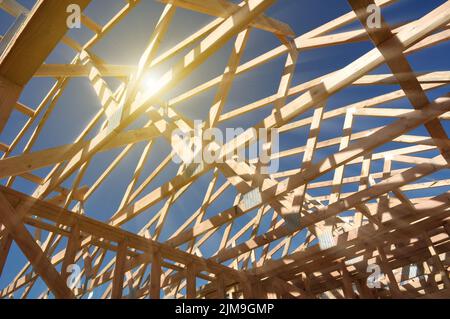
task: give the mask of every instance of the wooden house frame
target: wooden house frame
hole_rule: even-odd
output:
[[[415,73],[407,59],[408,55],[436,46],[450,39],[450,1],[446,1],[417,20],[390,27],[381,17],[381,27],[373,28],[366,23],[370,17],[369,6],[388,7],[397,0],[349,0],[349,12],[302,35],[296,35],[289,25],[264,13],[272,6],[282,6],[285,0],[244,0],[239,4],[226,0],[158,0],[165,7],[137,66],[108,64],[91,49],[145,0],[110,0],[124,3],[121,9],[107,24],[101,25],[82,13],[81,24],[95,35],[85,43],[79,43],[68,35],[68,6],[76,4],[83,11],[92,0],[37,0],[31,12],[14,0],[0,0],[0,8],[18,20],[0,39],[0,131],[4,131],[13,112],[21,112],[28,120],[11,143],[1,143],[0,175],[4,182],[0,188],[0,276],[7,271],[15,244],[28,261],[8,285],[0,288],[0,298],[28,298],[39,279],[46,284],[39,298],[84,298],[102,288],[97,298],[379,298],[450,298],[450,179],[434,179],[435,173],[450,169],[450,141],[447,135],[450,117],[450,93],[431,101],[426,93],[450,84],[450,70],[431,70],[425,73]],[[215,96],[204,125],[211,128],[262,109],[272,108],[272,112],[256,126],[284,134],[300,128],[307,129],[307,143],[272,154],[271,158],[299,157],[297,169],[262,175],[259,161],[226,160],[222,163],[180,165],[176,177],[157,187],[147,188],[176,155],[176,149],[148,176],[143,176],[144,165],[152,155],[153,141],[162,137],[169,141],[173,130],[192,128],[192,121],[177,112],[177,106],[209,90],[214,90]],[[76,77],[89,81],[101,107],[72,143],[36,151],[32,149],[69,82]],[[370,40],[374,48],[341,69],[298,85],[292,82],[302,52]],[[86,215],[85,203],[136,145],[145,144],[120,204],[106,223]],[[273,77],[278,87],[277,93],[224,112],[235,79],[280,57],[286,60],[281,78]],[[176,213],[171,206],[207,172],[213,175],[200,206],[167,240],[159,240],[167,215]],[[184,80],[227,43],[234,44],[225,71],[186,92],[164,100],[173,87]],[[210,23],[164,52],[159,49],[177,10],[188,10],[214,17]],[[327,111],[327,99],[349,86],[400,85],[398,90]],[[280,45],[244,63],[242,58],[252,28],[279,38]],[[29,105],[19,102],[23,90],[33,78],[52,78],[55,83],[39,105]],[[87,169],[97,155],[115,149],[121,151],[91,186],[81,184]],[[160,80],[157,90],[142,93],[139,85],[147,71],[169,61],[174,61]],[[47,58],[60,43],[73,50],[74,57],[71,64],[46,64]],[[248,130],[234,140],[219,148],[220,157],[225,158],[238,144],[249,145],[257,139],[252,130]],[[327,120],[344,118],[344,125],[338,138],[320,140],[319,135]],[[230,188],[236,190],[236,200],[213,216],[206,214],[209,207]],[[145,214],[159,203],[163,205],[136,234],[121,227]],[[357,120],[369,123],[374,117],[394,119],[389,124],[360,131],[353,128]],[[82,286],[70,287],[70,265],[81,265]],[[214,238],[217,252],[208,258],[202,255],[202,245]],[[34,191],[26,193],[14,187],[18,177],[34,184]],[[361,169],[358,176],[345,175],[346,167],[355,164]],[[129,131],[130,124],[143,117],[147,119],[147,125]],[[335,153],[320,158],[319,151],[330,146],[339,147]],[[423,189],[435,191],[434,196],[418,197],[410,194]],[[370,74],[373,70],[384,64],[392,71],[388,74]],[[121,81],[118,89],[112,91],[105,77]],[[338,29],[359,21],[359,29],[344,32]],[[384,105],[403,100],[409,108],[393,108]],[[329,189],[325,196],[311,196],[310,190]],[[260,228],[265,217],[270,219],[270,229],[262,232]],[[410,132],[424,126],[427,134],[420,136]],[[381,153],[378,148],[389,143],[397,146]],[[36,172],[43,168],[52,168],[46,177]],[[235,223],[242,216],[250,216],[245,223]],[[346,185],[353,185],[354,192],[343,191]],[[379,269],[380,275],[375,282],[370,281]],[[394,163],[402,163],[402,169],[394,169]],[[328,174],[331,179],[318,179]]]

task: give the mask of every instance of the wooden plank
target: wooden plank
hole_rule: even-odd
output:
[[[62,162],[70,159],[77,150],[88,147],[92,140],[85,141],[80,141],[76,143],[59,146],[57,147],[20,155],[0,160],[0,176],[5,177],[18,175],[41,168]],[[116,136],[111,142],[104,146],[102,151],[106,151],[132,143],[137,143],[142,141],[149,140],[157,136],[158,130],[153,126],[150,127],[138,129],[121,133]]]
[[[150,298],[153,299],[160,299],[161,281],[161,257],[160,253],[156,252],[152,255],[151,271],[150,284]]]
[[[351,276],[346,267],[345,263],[341,263],[342,282],[344,295],[346,299],[355,299],[356,296],[353,289],[353,282]]]
[[[123,290],[125,270],[126,260],[127,260],[128,248],[126,241],[124,241],[119,243],[116,259],[114,270],[113,284],[112,289],[111,295],[111,299],[122,299],[123,294]]]
[[[44,1],[40,0],[35,4],[26,21],[10,43],[0,57],[0,98],[1,103],[0,108],[0,132],[2,131],[9,116],[16,103],[21,91],[24,86],[28,82],[39,67],[44,61],[64,35],[68,29],[66,21],[67,17],[66,8],[71,4],[79,5],[82,10],[90,3],[90,0],[74,0]],[[7,81],[12,84],[5,89],[5,85],[1,83]],[[14,84],[14,88],[10,87]]]
[[[196,279],[197,275],[197,270],[195,265],[193,264],[188,264],[184,267],[186,267],[185,273],[186,277],[186,298],[189,299],[196,299],[197,297],[197,283]]]

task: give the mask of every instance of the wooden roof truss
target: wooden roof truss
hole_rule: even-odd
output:
[[[405,298],[450,297],[450,180],[435,177],[450,166],[450,141],[447,134],[450,120],[450,93],[431,101],[426,94],[450,84],[450,70],[431,70],[420,74],[413,70],[406,57],[450,40],[450,0],[417,20],[390,27],[384,20],[380,29],[367,27],[367,7],[373,3],[386,8],[397,0],[348,0],[351,11],[298,37],[289,25],[264,14],[272,6],[284,6],[273,0],[249,0],[236,4],[226,0],[160,0],[163,11],[137,66],[108,64],[92,49],[139,5],[139,0],[126,0],[123,7],[103,26],[84,13],[81,21],[94,35],[85,43],[79,43],[67,34],[66,7],[75,3],[86,9],[91,0],[38,0],[30,12],[14,0],[2,0],[0,8],[17,19],[12,28],[0,38],[0,130],[5,130],[15,111],[28,119],[10,143],[1,143],[0,175],[4,182],[0,189],[0,277],[12,263],[10,254],[16,244],[27,261],[10,283],[0,289],[0,298],[26,298],[40,286],[39,298],[87,298],[91,293],[97,298]],[[191,128],[194,121],[178,113],[183,104],[208,91],[216,92],[203,125],[214,127],[271,108],[272,112],[256,127],[277,128],[282,136],[303,128],[306,142],[270,155],[274,159],[298,158],[298,167],[267,175],[259,174],[259,160],[244,162],[229,159],[222,164],[179,165],[176,176],[157,186],[154,181],[165,173],[177,151],[169,153],[147,177],[144,168],[154,155],[158,138],[169,143],[173,130]],[[35,151],[34,147],[73,77],[88,80],[101,106],[72,143]],[[365,41],[373,42],[373,49],[341,69],[300,84],[292,85],[303,52]],[[279,58],[286,59],[282,77],[272,79],[278,86],[277,92],[242,106],[225,108],[236,79]],[[140,153],[119,206],[104,223],[95,218],[96,212],[87,212],[86,203],[139,145]],[[177,10],[188,10],[214,17],[211,22],[162,53],[160,49]],[[197,208],[168,239],[162,239],[168,215],[178,213],[173,205],[205,175],[212,176]],[[170,92],[229,42],[234,44],[225,72],[181,94]],[[336,108],[328,108],[330,96],[353,86],[373,87],[378,85],[398,87],[390,92]],[[281,45],[244,63],[242,57],[253,28],[278,38]],[[19,102],[24,87],[35,78],[52,78],[55,83],[37,106]],[[83,181],[99,154],[120,150],[91,185]],[[156,90],[141,92],[140,84],[148,71],[166,64],[171,61]],[[74,51],[71,64],[46,64],[46,58],[60,42]],[[336,138],[321,139],[321,132],[336,118],[344,121]],[[67,284],[72,264],[80,265],[83,285],[72,289]],[[378,289],[366,285],[377,266],[382,273]],[[248,130],[234,140],[249,145],[257,138]],[[138,233],[128,232],[123,226],[138,219],[142,227]],[[31,192],[17,192],[19,179],[33,185]],[[219,149],[221,157],[233,151],[233,140]],[[350,31],[338,30],[358,20],[363,27]],[[371,74],[372,70],[386,64],[391,74]],[[222,204],[230,190],[237,194],[227,207]],[[110,77],[121,83],[113,90],[105,79]],[[216,253],[204,257],[202,249],[213,246]],[[210,208],[220,201],[220,212],[210,215]],[[129,130],[130,125],[143,118],[146,124]],[[390,104],[401,100],[407,107],[398,109]],[[348,175],[348,166],[360,171],[358,175]],[[337,150],[324,156],[323,151],[331,147]],[[425,127],[423,136],[411,131]],[[161,106],[167,114],[161,114],[153,105]],[[380,127],[375,119],[387,120]],[[51,169],[45,177],[40,169]],[[360,122],[369,123],[362,131]]]

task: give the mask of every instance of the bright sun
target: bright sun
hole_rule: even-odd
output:
[[[151,90],[155,89],[156,86],[157,88],[158,80],[154,75],[148,74],[144,76],[142,82],[142,89],[147,90]]]
[[[152,95],[159,91],[160,90],[162,86],[162,82],[160,78],[157,75],[153,74],[147,74],[145,75],[144,75],[140,83],[140,90],[142,94],[148,95],[148,94]]]

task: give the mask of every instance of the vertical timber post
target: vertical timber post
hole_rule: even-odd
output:
[[[150,298],[153,299],[160,299],[161,279],[161,255],[159,251],[155,251],[152,255],[151,273],[150,284]]]
[[[113,285],[111,295],[111,299],[122,299],[123,294],[124,274],[125,267],[126,263],[127,253],[127,245],[125,240],[120,242],[118,248],[116,259],[116,263],[115,265],[114,272]]]
[[[189,263],[191,264],[186,264],[186,298],[189,299],[196,299],[197,294],[196,279],[196,274],[197,276],[196,269],[196,265],[193,263]]]

